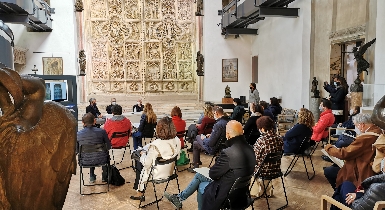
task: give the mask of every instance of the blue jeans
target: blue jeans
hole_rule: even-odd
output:
[[[135,151],[139,146],[142,147],[142,133],[140,131],[136,131],[138,132],[134,132],[132,135],[133,139],[133,145]]]
[[[178,196],[181,201],[184,201],[196,191],[197,191],[197,193],[198,209],[201,210],[202,208],[202,202],[203,196],[202,196],[207,185],[211,183],[213,181],[212,180],[198,173],[196,173],[192,180],[186,189],[181,192]]]

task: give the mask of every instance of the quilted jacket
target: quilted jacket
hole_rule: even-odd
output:
[[[320,114],[320,116],[319,120],[313,128],[313,133],[311,139],[318,142],[319,141],[323,138],[325,138],[328,136],[328,132],[327,128],[333,125],[335,118],[333,114],[332,115],[332,110],[328,109]]]

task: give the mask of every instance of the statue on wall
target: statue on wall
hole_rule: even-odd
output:
[[[313,94],[312,98],[320,98],[320,91],[316,88],[318,88],[318,80],[317,82],[316,77],[313,77],[311,92],[313,92],[314,96]]]
[[[196,16],[204,16],[202,15],[203,5],[203,0],[196,0],[197,7],[197,11],[195,13]]]
[[[55,102],[44,102],[45,94],[45,83],[42,79],[26,75],[21,76],[11,69],[0,69],[0,107],[3,113],[0,119],[0,154],[1,158],[0,163],[0,207],[2,209],[62,209],[67,193],[71,177],[76,171],[76,162],[75,151],[77,122],[71,112],[63,106]]]
[[[203,68],[204,58],[202,54],[201,54],[199,50],[197,53],[196,63],[197,61],[197,69],[196,71],[198,76],[204,76],[204,72]]]
[[[85,9],[84,8],[82,0],[76,0],[75,5],[75,11],[77,12],[81,12]]]
[[[229,86],[227,85],[225,89],[225,94],[224,98],[231,98],[231,91]]]
[[[85,71],[86,73],[86,57],[85,52],[84,50],[80,50],[79,53],[79,60],[80,72],[80,76],[84,76],[86,75]]]
[[[353,50],[354,56],[356,60],[357,64],[357,78],[354,83],[356,83],[355,84],[351,86],[351,91],[354,92],[361,92],[364,90],[360,88],[359,85],[361,85],[360,75],[364,70],[368,75],[368,70],[367,70],[370,66],[370,64],[365,60],[363,56],[367,50],[376,40],[376,38],[371,41],[365,44],[358,49],[358,47],[354,47]]]

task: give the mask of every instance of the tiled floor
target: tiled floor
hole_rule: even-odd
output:
[[[323,194],[332,195],[332,189],[323,175],[323,167],[331,165],[320,158],[321,154],[320,147],[315,153],[313,157],[313,163],[316,171],[316,175],[314,179],[310,181],[307,179],[303,163],[300,158],[293,170],[288,176],[284,178],[285,185],[289,201],[289,205],[287,209],[320,209],[320,196]],[[73,175],[63,210],[84,209],[84,210],[95,209],[138,209],[139,202],[130,200],[129,197],[135,194],[133,187],[133,183],[135,175],[132,169],[127,169],[121,170],[121,174],[129,183],[118,187],[110,185],[110,191],[105,194],[99,194],[83,196],[79,195],[79,167],[78,173]],[[270,206],[273,210],[283,205],[285,201],[280,180],[274,180],[274,195],[270,200]],[[182,191],[187,186],[194,174],[184,171],[179,173],[179,184]],[[197,209],[196,193],[183,202],[183,209]],[[266,201],[264,198],[255,201],[254,205],[254,209],[267,209]],[[100,190],[105,190],[107,186],[99,186],[97,187],[82,187],[83,192],[94,192]],[[146,192],[146,202],[151,201],[154,197],[154,193],[151,185]],[[172,205],[164,199],[159,203],[160,209],[173,209]],[[282,158],[282,169],[285,171],[291,159],[290,155]],[[208,166],[212,157],[202,154],[202,158],[203,166]],[[167,191],[177,193],[177,186],[175,181],[172,181]],[[159,196],[163,194],[165,185],[158,185],[157,190]],[[97,182],[100,182],[101,176],[101,169],[96,169],[97,176]],[[131,165],[130,159],[124,159],[123,166]],[[85,182],[88,183],[88,174],[89,170],[85,168]],[[157,209],[155,204],[145,209]],[[309,159],[306,162],[310,165]],[[122,154],[120,150],[119,154]]]

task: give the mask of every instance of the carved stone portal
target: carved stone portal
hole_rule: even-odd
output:
[[[193,54],[195,43],[195,31],[194,0],[85,0],[86,27],[87,47],[90,54],[87,68],[88,76],[88,94],[106,94],[110,93],[135,94],[142,94],[150,92],[157,93],[182,93],[196,93],[196,80]]]

